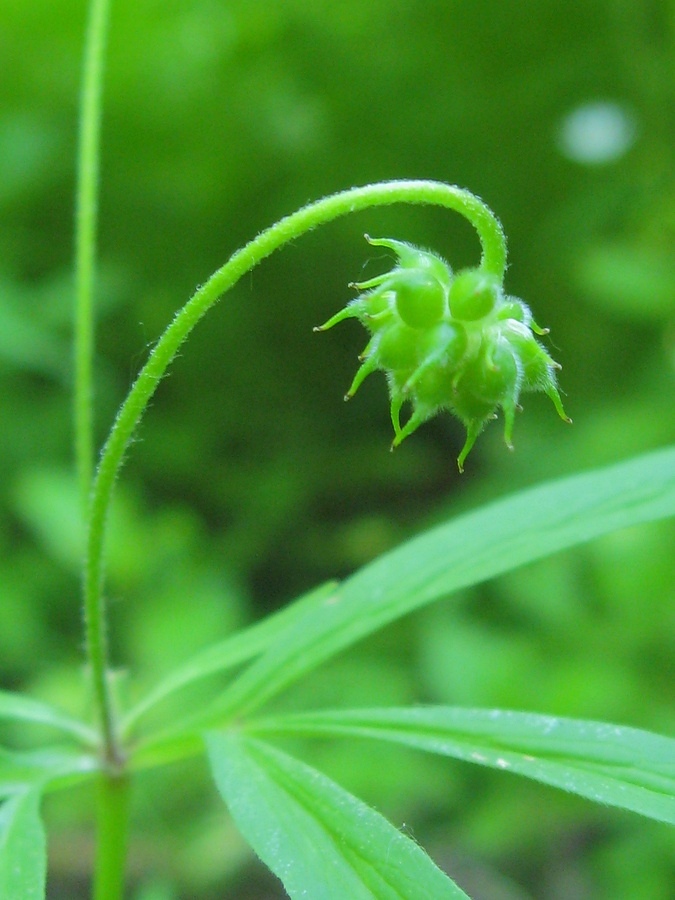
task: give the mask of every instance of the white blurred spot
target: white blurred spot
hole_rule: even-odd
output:
[[[563,120],[560,133],[560,148],[563,154],[574,161],[590,165],[597,165],[612,162],[621,157],[633,144],[636,133],[635,121],[629,112],[617,103],[609,102],[594,102],[580,106],[567,115]]]

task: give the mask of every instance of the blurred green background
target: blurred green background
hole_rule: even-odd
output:
[[[362,240],[364,232],[431,246],[458,268],[478,260],[476,235],[460,217],[442,210],[398,207],[356,215],[308,235],[256,269],[197,329],[156,396],[126,465],[116,501],[109,568],[112,640],[122,692],[133,698],[182,657],[329,578],[341,577],[435,521],[530,484],[662,446],[675,438],[675,3],[620,0],[433,0],[113,0],[103,126],[96,429],[99,444],[150,346],[189,294],[242,243],[304,202],[352,185],[398,177],[433,178],[459,184],[481,195],[502,219],[511,246],[507,290],[524,298],[550,332],[573,429],[562,425],[544,396],[526,396],[511,455],[494,425],[480,439],[461,478],[455,467],[463,429],[447,415],[430,422],[392,455],[384,378],[373,375],[348,406],[342,402],[365,337],[355,322],[320,336],[310,331],[353,296],[346,284],[384,271],[388,261]],[[3,688],[23,687],[82,713],[83,675],[78,566],[81,538],[71,448],[71,347],[73,200],[79,76],[86,8],[85,0],[4,0],[0,5],[0,662]],[[395,626],[331,664],[280,702],[284,706],[436,702],[505,707],[603,719],[675,734],[675,531],[671,523],[622,532],[441,603]],[[675,847],[667,827],[595,806],[519,779],[373,745],[313,744],[300,748],[303,755],[371,802],[422,843],[476,900],[667,900],[675,895]],[[136,789],[131,895],[138,900],[283,897],[283,892],[251,858],[216,800],[201,762],[145,776]],[[89,799],[76,793],[51,800],[53,898],[85,896],[92,845]]]

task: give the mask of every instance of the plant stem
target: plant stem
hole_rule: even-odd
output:
[[[76,294],[74,357],[75,370],[74,393],[74,422],[76,467],[83,515],[87,517],[93,476],[93,397],[94,315],[93,292],[95,269],[99,170],[102,84],[110,0],[90,0],[87,24],[80,105],[75,228],[75,260]],[[116,747],[110,691],[106,673],[108,652],[105,625],[89,605],[85,604],[86,650],[93,677],[95,701],[100,720],[105,758],[114,766],[119,766],[122,755]]]
[[[97,804],[97,840],[94,879],[93,900],[124,900],[124,885],[125,861],[128,837],[129,815],[130,784],[128,776],[104,772],[99,776]]]
[[[102,81],[109,8],[109,0],[91,0],[85,45],[80,103],[75,225],[75,261],[76,297],[74,363],[75,367],[74,420],[76,462],[82,509],[86,513],[93,472],[93,401],[92,378],[94,343],[93,288],[95,269],[98,193]]]
[[[97,233],[103,74],[110,5],[109,0],[90,0],[84,52],[78,142],[75,229],[75,272],[76,288],[74,350],[74,434],[76,468],[83,516],[87,517],[93,474],[94,445],[93,434],[94,288]],[[123,772],[124,757],[116,737],[112,701],[107,673],[108,653],[105,623],[85,604],[85,622],[87,653],[93,675],[95,699],[100,718],[103,755],[108,768],[99,775],[97,803],[97,841],[93,894],[94,900],[123,900],[129,809],[129,778]]]
[[[102,453],[95,479],[90,508],[85,578],[85,609],[86,635],[97,703],[102,716],[106,757],[114,766],[122,757],[116,733],[107,677],[107,650],[105,605],[103,591],[103,564],[106,521],[114,484],[134,431],[150,399],[179,348],[196,324],[224,293],[252,268],[278,248],[318,226],[350,213],[373,207],[404,202],[416,204],[434,204],[458,211],[472,223],[478,232],[483,249],[482,266],[502,279],[506,263],[505,239],[499,222],[485,205],[468,191],[441,183],[426,181],[393,181],[356,188],[330,196],[309,205],[274,224],[237,252],[199,289],[176,315],[155,346],[120,409]]]

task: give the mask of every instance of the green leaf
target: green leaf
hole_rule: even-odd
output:
[[[322,601],[335,592],[339,582],[330,581],[306,593],[292,603],[263,620],[204,650],[165,677],[149,694],[128,713],[124,720],[123,728],[126,732],[147,712],[169,696],[199,680],[234,667],[264,652],[279,636]]]
[[[216,783],[238,826],[257,854],[281,880],[291,897],[310,897],[316,900],[371,900],[468,897],[431,860],[418,845],[400,832],[378,813],[314,769],[263,742],[234,735],[213,732],[206,736],[209,756]]]
[[[441,597],[620,528],[675,515],[675,448],[644,455],[628,462],[555,481],[503,499],[437,527],[376,560],[349,579],[292,628],[228,688],[207,715],[207,721],[215,723],[259,706],[328,658],[390,622]]]
[[[99,763],[95,756],[83,753],[70,748],[51,747],[28,751],[14,751],[0,747],[0,798],[11,796],[30,788],[50,788],[78,781],[89,777],[99,769]]]
[[[0,897],[7,900],[37,900],[45,897],[46,883],[46,839],[40,816],[40,793],[35,790],[27,790],[8,799],[0,807]]]
[[[91,745],[96,743],[97,736],[94,730],[82,722],[63,713],[50,705],[13,692],[0,691],[0,719],[19,721],[52,727],[79,740]]]
[[[356,736],[391,741],[429,752],[450,756],[506,771],[511,771],[599,802],[630,810],[675,825],[675,739],[636,729],[604,723],[498,710],[432,707],[347,710],[292,715],[252,723],[249,730],[351,737]]]

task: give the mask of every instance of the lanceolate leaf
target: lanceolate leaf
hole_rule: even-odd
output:
[[[349,579],[287,633],[233,683],[211,710],[209,721],[216,722],[259,706],[334,654],[403,615],[448,594],[620,528],[675,515],[675,449],[667,449],[597,471],[576,475],[522,492],[441,525],[376,560]]]
[[[65,714],[49,705],[20,694],[0,690],[0,719],[15,720],[48,726],[90,744],[95,743],[97,739],[96,732],[84,723]]]
[[[39,900],[45,896],[46,882],[46,843],[44,831],[39,812],[40,794],[35,790],[26,790],[4,801],[0,807],[0,897],[4,900]]]
[[[467,897],[431,860],[418,845],[406,837],[378,813],[314,769],[260,741],[230,734],[210,733],[207,740],[211,765],[217,785],[238,827],[260,857],[281,880],[290,896],[323,900],[416,900],[425,897],[441,900]]]
[[[312,590],[276,613],[204,650],[164,678],[127,716],[124,722],[125,731],[130,729],[139,719],[163,700],[185,687],[201,679],[236,666],[265,651],[269,645],[302,616],[306,614],[335,591],[339,582],[331,581]]]
[[[28,751],[15,751],[0,747],[0,799],[22,792],[28,789],[48,790],[53,786],[57,786],[90,777],[100,767],[96,757],[70,748],[51,747]]]
[[[252,730],[350,737],[358,736],[396,742],[415,748],[517,773],[603,803],[627,809],[675,825],[675,739],[640,730],[603,723],[508,711],[446,707],[404,709],[344,710],[293,715],[250,724]]]

